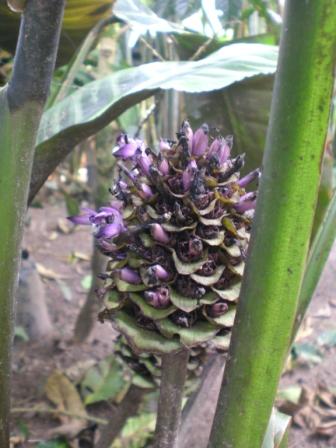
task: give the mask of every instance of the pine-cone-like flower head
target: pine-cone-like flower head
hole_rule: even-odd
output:
[[[123,134],[118,139],[114,154],[117,159],[118,173],[111,204],[98,210],[84,209],[83,214],[69,219],[77,224],[92,224],[100,250],[109,257],[104,290],[106,309],[101,315],[103,319],[108,317],[127,339],[133,349],[139,352],[166,353],[180,350],[181,346],[192,347],[210,343],[226,349],[234,319],[236,303],[238,299],[253,212],[256,200],[256,193],[246,192],[245,187],[259,176],[259,169],[240,179],[239,173],[244,161],[243,155],[231,159],[232,136],[210,138],[208,125],[204,125],[194,133],[186,120],[182,125],[176,142],[161,140],[159,150],[155,152],[148,148],[139,140],[134,140]]]

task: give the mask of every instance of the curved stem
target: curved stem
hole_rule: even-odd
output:
[[[160,392],[154,443],[154,448],[172,448],[176,447],[177,435],[181,417],[183,392],[186,377],[189,354],[188,350],[185,349],[175,354],[167,354],[162,356],[162,370]]]
[[[335,62],[336,26],[336,10],[334,0],[323,0],[317,1],[296,0],[286,2],[285,13],[278,64],[263,162],[263,169],[249,251],[231,344],[209,446],[213,448],[256,448],[261,446],[271,411],[278,383],[290,341],[310,239],[321,171],[321,162],[326,134],[333,82],[333,67]]]

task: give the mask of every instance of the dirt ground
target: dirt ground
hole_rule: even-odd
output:
[[[45,399],[43,389],[47,376],[57,368],[64,370],[80,362],[102,359],[111,352],[115,335],[110,325],[97,323],[88,342],[79,346],[72,343],[72,335],[77,315],[85,299],[87,292],[82,283],[83,278],[90,273],[89,263],[85,258],[90,256],[92,243],[89,229],[83,227],[66,234],[60,229],[65,226],[59,220],[66,217],[66,210],[61,205],[47,205],[42,209],[30,209],[29,214],[29,223],[25,235],[25,246],[40,265],[60,277],[67,290],[72,292],[67,298],[56,279],[44,278],[48,308],[55,328],[55,336],[52,341],[43,340],[25,343],[20,342],[15,345],[13,360],[13,408],[32,408]],[[304,340],[310,342],[315,342],[319,334],[328,329],[336,329],[336,245],[330,256],[309,311],[309,326],[311,332]],[[323,353],[322,361],[315,365],[302,366],[284,374],[282,381],[282,387],[298,384],[314,388],[323,381],[330,387],[336,387],[336,348],[331,348]],[[17,432],[19,426],[25,424],[29,429],[30,434],[28,448],[35,446],[40,439],[44,440],[46,432],[60,423],[48,415],[22,414],[15,414],[13,421],[13,429]],[[312,438],[307,430],[294,428],[290,432],[290,448],[302,447],[336,447],[336,436],[330,439],[320,439]],[[74,252],[80,252],[82,256],[78,258],[74,257]]]

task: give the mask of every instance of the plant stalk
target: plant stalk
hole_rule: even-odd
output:
[[[28,0],[22,18],[12,78],[8,86],[0,91],[0,139],[1,143],[0,158],[0,220],[1,224],[0,241],[0,282],[1,286],[0,305],[0,448],[7,448],[9,444],[10,378],[11,350],[14,320],[14,298],[18,275],[20,247],[30,179],[36,136],[43,109],[48,93],[55,62],[64,7],[64,0]]]
[[[178,431],[181,417],[183,392],[186,378],[189,355],[188,350],[184,349],[177,353],[162,355],[162,373],[156,425],[154,443],[154,448],[176,448]]]
[[[307,309],[311,301],[312,296],[315,290],[331,249],[336,237],[336,192],[334,195],[328,207],[323,220],[315,237],[311,247],[305,271],[300,293],[293,333],[293,338],[294,338],[305,315]]]
[[[311,233],[321,172],[321,162],[327,128],[333,81],[333,65],[335,60],[336,28],[336,10],[334,0],[307,1],[296,0],[286,2],[285,15],[280,47],[280,51],[263,162],[263,170],[247,262],[230,349],[209,445],[212,448],[256,448],[261,446],[269,419],[278,383],[291,337],[297,304]]]

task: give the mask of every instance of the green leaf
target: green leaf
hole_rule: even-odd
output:
[[[190,312],[194,310],[200,306],[200,300],[187,297],[184,296],[180,294],[176,291],[172,289],[170,289],[170,298],[172,303],[178,308],[186,312]]]
[[[241,283],[238,283],[234,285],[227,289],[222,289],[224,290],[214,288],[214,287],[211,288],[218,296],[225,300],[235,302],[238,298],[240,293]]]
[[[90,289],[92,282],[92,276],[93,275],[89,274],[85,276],[84,276],[81,281],[81,286],[84,288],[82,289],[88,290]]]
[[[55,440],[52,440],[44,442],[39,442],[36,448],[69,448],[69,447],[68,443],[59,439]]]
[[[14,335],[15,337],[20,339],[24,341],[25,342],[29,341],[29,337],[24,327],[22,326],[15,326],[14,331]]]
[[[132,301],[138,305],[144,315],[154,320],[157,320],[162,319],[173,313],[176,309],[173,305],[167,308],[163,309],[157,309],[146,303],[145,299],[143,299],[140,295],[133,293],[129,293],[129,297]]]
[[[222,275],[225,269],[225,266],[218,266],[214,273],[210,276],[206,276],[195,274],[191,274],[191,278],[196,282],[199,284],[206,286],[211,286],[218,282],[218,281]]]
[[[148,288],[147,287],[147,286],[143,284],[131,284],[124,281],[116,277],[115,279],[115,283],[117,288],[120,292],[133,292],[142,291]]]
[[[147,6],[139,0],[118,0],[114,7],[114,13],[118,18],[131,25],[137,32],[144,33],[150,31],[152,34],[153,32],[176,33],[185,32],[184,27],[161,18],[156,14]]]
[[[134,319],[122,311],[120,311],[115,313],[113,320],[115,325],[125,336],[134,351],[139,352],[149,352],[157,354],[171,353],[177,351],[181,348],[181,344],[175,340],[168,340],[164,337],[159,335],[155,332],[148,330],[139,327]]]
[[[182,275],[189,275],[195,272],[200,269],[207,259],[207,255],[201,260],[200,261],[187,263],[180,260],[175,251],[175,250],[172,249],[172,257],[176,268],[178,273]]]
[[[219,330],[209,323],[205,322],[199,322],[194,325],[190,328],[184,328],[176,325],[168,319],[156,322],[160,331],[168,337],[172,337],[176,335],[180,337],[181,342],[184,346],[189,347],[195,346],[207,341],[213,338],[218,331]]]
[[[99,364],[92,367],[87,371],[81,385],[82,388],[87,389],[91,392],[86,396],[84,401],[86,405],[98,402],[116,398],[127,385],[123,377],[123,370],[118,362],[110,356],[99,363]]]
[[[225,327],[230,328],[233,326],[236,313],[236,308],[237,307],[233,306],[224,314],[218,317],[213,318],[213,317],[208,316],[204,310],[204,314],[209,321],[215,324]]]
[[[45,112],[39,131],[38,140],[38,145],[44,145],[64,133],[79,133],[81,127],[90,125],[92,129],[105,114],[113,115],[113,108],[117,110],[115,116],[137,102],[141,91],[149,96],[157,89],[173,89],[190,92],[200,92],[221,89],[237,81],[262,74],[275,73],[278,49],[276,47],[258,44],[232,44],[199,61],[181,62],[156,62],[120,71],[103,79],[95,81],[86,85]]]

